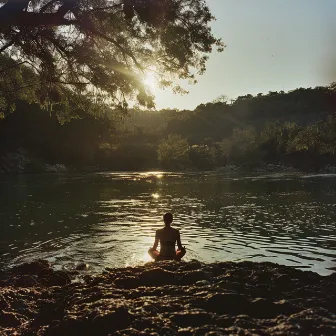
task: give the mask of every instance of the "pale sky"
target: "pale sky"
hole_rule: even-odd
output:
[[[231,98],[250,93],[255,94],[260,92],[277,91],[283,90],[287,91],[300,87],[314,87],[318,85],[327,85],[336,80],[336,0],[207,0],[213,13],[217,19],[213,24],[213,30],[216,37],[221,37],[227,46],[223,53],[213,53],[207,65],[207,70],[206,74],[198,78],[198,84],[186,88],[191,92],[185,96],[175,95],[169,90],[155,92],[157,96],[156,103],[157,109],[168,108],[193,109],[199,104],[208,102],[223,94]]]

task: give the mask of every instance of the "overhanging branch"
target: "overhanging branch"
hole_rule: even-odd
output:
[[[0,53],[1,53],[10,47],[14,44],[14,41],[11,41],[9,42],[0,48]]]
[[[3,73],[4,73],[9,70],[21,65],[26,63],[26,61],[21,61],[23,62],[16,63],[6,68],[0,69],[0,74]]]
[[[13,18],[8,18],[2,22],[0,22],[0,28],[4,28],[12,26],[24,27],[25,26],[33,27],[44,26],[60,26],[77,24],[79,22],[76,20],[71,20],[61,17],[55,13],[42,13],[26,12],[22,12]]]
[[[88,28],[88,30],[95,35],[96,35],[104,39],[113,44],[123,53],[131,58],[137,67],[139,69],[143,72],[144,70],[140,63],[136,60],[135,56],[130,52],[128,51],[116,41],[105,34],[99,31],[92,27]]]
[[[51,1],[41,8],[40,12],[30,12],[24,11],[25,6],[30,2],[26,0],[8,0],[8,2],[0,8],[0,28],[5,29],[14,26],[23,27],[27,26],[31,27],[46,26],[58,26],[75,24],[77,21],[64,18],[64,17],[68,12],[73,10],[77,6],[78,0],[63,0],[63,5],[59,7],[57,11],[53,13],[45,13],[45,10],[49,7],[53,5],[56,1]]]
[[[41,13],[45,12],[48,8],[50,8],[53,4],[57,2],[59,0],[52,0],[50,1],[43,6],[41,7],[40,12]]]

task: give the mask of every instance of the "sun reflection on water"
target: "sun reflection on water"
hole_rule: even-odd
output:
[[[162,178],[163,176],[163,172],[151,171],[147,172],[140,173],[141,176],[149,177],[151,176],[159,178]]]
[[[145,264],[146,263],[151,262],[154,260],[149,256],[148,252],[144,252],[146,253],[139,254],[135,254],[135,252],[127,261],[126,259],[125,267],[133,267],[137,265]]]
[[[229,178],[225,175],[199,174],[195,175],[161,172],[96,174],[77,178],[70,177],[57,179],[53,187],[57,192],[51,193],[52,201],[26,203],[24,211],[20,211],[22,187],[33,194],[37,181],[28,177],[13,196],[13,208],[9,209],[6,204],[0,205],[3,221],[8,222],[8,229],[1,232],[0,245],[9,246],[0,257],[0,262],[10,260],[12,266],[38,258],[44,258],[59,267],[81,263],[90,265],[89,272],[100,272],[106,267],[118,267],[142,265],[152,260],[146,251],[154,244],[156,230],[162,227],[162,215],[168,210],[175,214],[174,226],[181,230],[182,244],[186,244],[188,252],[184,260],[196,259],[204,262],[227,261],[271,261],[303,269],[309,269],[324,275],[330,274],[335,267],[335,242],[336,194],[325,188],[336,188],[336,180],[313,180],[301,177],[287,179],[268,177],[259,181],[246,177]],[[30,217],[37,205],[45,210],[36,218]],[[43,191],[46,195],[50,191],[49,180],[43,181]],[[70,190],[73,195],[64,206],[64,195]]]

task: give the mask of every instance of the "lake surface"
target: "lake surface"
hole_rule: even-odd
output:
[[[98,272],[107,267],[119,267],[141,264],[150,260],[146,251],[153,245],[155,230],[162,227],[162,214],[169,211],[175,214],[174,226],[181,230],[182,243],[187,249],[186,260],[195,259],[206,262],[225,261],[269,261],[314,271],[324,275],[330,274],[336,266],[336,175],[301,175],[233,176],[211,173],[183,174],[173,173],[100,173],[80,175],[25,175],[0,177],[0,264],[7,266],[40,258],[47,259],[58,268],[74,268],[79,263],[87,263],[91,272]]]

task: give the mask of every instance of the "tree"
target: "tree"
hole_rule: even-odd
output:
[[[6,117],[19,106],[25,105],[25,109],[30,104],[35,103],[39,103],[40,107],[35,106],[36,110],[42,108],[49,111],[49,114],[54,114],[62,123],[68,121],[72,118],[85,117],[89,115],[93,115],[98,118],[104,117],[107,113],[111,111],[99,94],[88,94],[84,95],[77,91],[71,90],[64,86],[58,86],[46,85],[45,81],[30,68],[23,63],[21,64],[16,62],[12,59],[5,55],[0,55],[0,69],[4,69],[0,74],[0,119]]]
[[[117,0],[113,1],[105,0],[0,0],[0,53],[5,53],[18,63],[24,62],[41,75],[42,79],[51,85],[66,85],[73,90],[90,91],[93,87],[99,90],[110,104],[125,107],[130,98],[147,107],[153,106],[153,96],[149,89],[144,86],[143,80],[147,73],[153,72],[162,87],[171,86],[175,92],[183,92],[182,88],[175,84],[174,78],[186,79],[195,82],[195,75],[204,73],[206,60],[215,45],[221,52],[225,46],[211,34],[210,22],[214,19],[204,0]]]
[[[193,166],[194,167],[201,170],[208,170],[212,169],[216,166],[217,162],[217,156],[218,154],[216,149],[215,146],[201,145],[193,145],[190,150],[189,156]]]
[[[292,123],[288,122],[284,123],[277,122],[271,121],[273,122],[266,122],[263,129],[260,134],[260,147],[265,153],[265,160],[273,160],[277,159],[286,153],[288,144],[296,137],[300,130],[296,123]]]
[[[214,104],[218,103],[227,104],[229,100],[229,99],[226,95],[222,94],[224,95],[221,95],[216,98],[211,102]]]
[[[258,134],[254,127],[248,126],[244,128],[238,128],[234,129],[231,137],[223,140],[220,144],[221,152],[224,157],[226,162],[231,163],[247,164],[254,163],[260,161],[260,153],[258,149]]]
[[[335,155],[336,151],[336,124],[334,118],[329,118],[326,123],[321,121],[315,124],[310,125],[298,132],[295,138],[289,143],[288,148],[288,153],[299,152],[304,152],[309,153],[315,155]]]
[[[19,100],[24,100],[28,102],[36,101],[36,93],[34,87],[38,82],[39,84],[39,79],[29,68],[25,67],[18,66],[14,61],[7,57],[0,55],[0,68],[6,69],[6,71],[0,71],[0,117],[2,118],[6,116],[15,109],[15,102]]]
[[[162,166],[166,168],[170,168],[175,169],[183,168],[189,164],[189,158],[188,154],[189,150],[189,145],[186,139],[179,135],[175,134],[171,134],[159,144],[158,149],[158,159]]]

